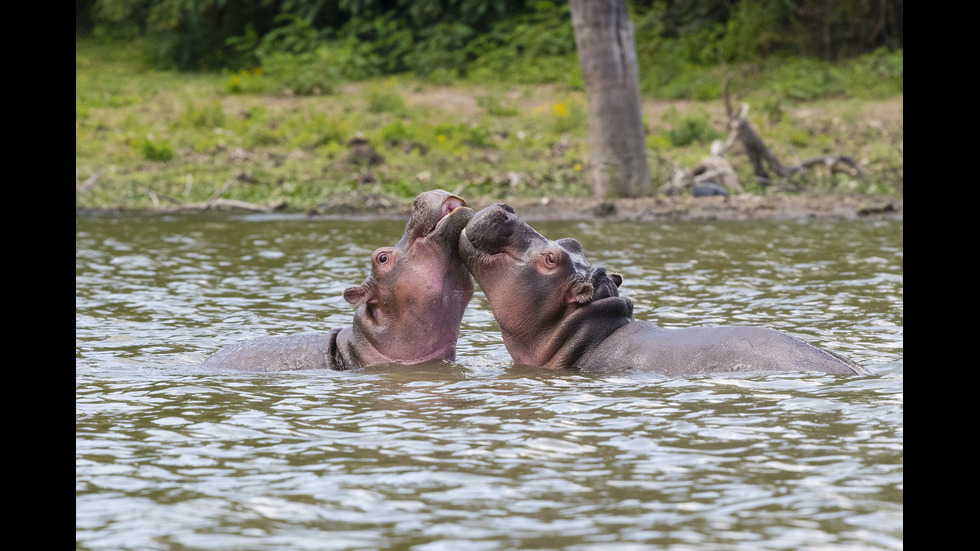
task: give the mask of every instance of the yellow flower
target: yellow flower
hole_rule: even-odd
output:
[[[578,171],[579,171],[582,169],[582,165],[577,163],[574,165],[573,166],[573,170]]]
[[[437,141],[441,143],[445,141],[445,136],[441,134],[440,134],[438,135],[437,136]]]
[[[552,106],[553,113],[560,117],[564,117],[568,116],[568,109],[564,103],[557,103]]]

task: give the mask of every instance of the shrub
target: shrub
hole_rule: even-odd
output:
[[[153,136],[148,134],[140,140],[138,147],[143,157],[148,160],[165,162],[171,160],[175,154],[174,149],[168,140],[156,140]]]
[[[497,95],[491,94],[487,94],[476,98],[477,105],[485,110],[489,115],[497,117],[510,117],[515,116],[519,113],[516,108],[509,106],[504,106]]]
[[[389,113],[399,115],[407,114],[407,107],[404,100],[398,93],[381,86],[374,86],[367,93],[368,111],[374,113]]]
[[[196,128],[216,128],[223,127],[225,123],[225,116],[221,104],[217,102],[212,102],[200,108],[196,107],[192,101],[187,101],[185,109],[178,115],[177,126],[191,127]]]
[[[697,110],[682,116],[677,110],[672,108],[663,115],[662,120],[670,126],[666,133],[667,137],[674,146],[681,147],[696,143],[706,143],[722,137],[721,133],[712,127],[710,123],[710,114],[704,110]]]
[[[570,100],[553,103],[550,110],[552,129],[556,132],[561,133],[570,132],[578,130],[587,130],[588,126],[588,118],[586,110],[578,101]]]
[[[295,54],[289,53],[273,53],[263,58],[262,71],[264,78],[271,81],[281,88],[298,95],[314,95],[331,94],[341,78],[339,63],[325,46],[310,53]]]
[[[382,128],[381,132],[382,140],[387,146],[396,146],[407,142],[414,138],[414,133],[409,126],[400,121],[389,124]]]

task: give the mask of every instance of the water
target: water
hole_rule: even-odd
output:
[[[423,551],[530,549],[610,550],[659,549],[903,549],[903,221],[797,222],[534,223],[546,237],[578,237],[592,261],[624,275],[622,293],[635,299],[635,316],[669,327],[723,324],[766,324],[867,364],[873,376],[843,377],[811,373],[727,374],[669,379],[653,374],[591,375],[547,372],[511,365],[484,297],[478,290],[464,318],[456,363],[399,369],[263,374],[207,371],[199,366],[205,356],[223,346],[251,337],[322,330],[349,324],[353,308],[342,299],[343,289],[363,281],[372,249],[398,241],[405,221],[328,220],[293,216],[217,215],[192,217],[76,217],[76,548],[87,549],[409,549]]]

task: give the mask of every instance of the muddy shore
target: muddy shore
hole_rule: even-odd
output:
[[[524,218],[530,220],[584,220],[600,218],[606,219],[638,221],[673,220],[722,220],[803,219],[807,218],[848,220],[864,218],[903,218],[903,199],[891,197],[840,196],[828,197],[738,195],[725,197],[659,197],[605,201],[566,198],[506,201]],[[490,203],[474,199],[470,204],[477,210]]]
[[[851,220],[867,218],[882,219],[902,219],[904,214],[903,197],[843,195],[828,196],[784,195],[763,196],[746,194],[742,195],[705,197],[679,196],[663,196],[602,201],[588,198],[515,198],[499,199],[468,196],[462,193],[469,206],[478,210],[498,201],[511,205],[520,216],[530,221],[607,219],[629,221],[684,220],[768,220],[823,219]],[[412,208],[409,203],[395,202],[382,196],[352,195],[307,211],[308,215],[332,217],[382,217],[386,218],[407,216]]]
[[[586,220],[602,219],[628,221],[684,220],[786,220],[809,219],[852,220],[861,219],[904,219],[904,201],[902,197],[868,196],[739,195],[723,197],[662,196],[633,199],[600,200],[585,198],[516,198],[502,199],[466,197],[467,204],[476,211],[500,200],[511,205],[519,215],[529,221]],[[356,194],[303,212],[312,217],[341,218],[406,218],[411,213],[411,203],[371,194]],[[126,209],[76,209],[76,215],[124,213]],[[166,209],[159,213],[203,214],[207,210],[196,209]],[[212,210],[247,212],[251,209],[215,205]],[[262,209],[268,212],[291,212],[287,205]]]

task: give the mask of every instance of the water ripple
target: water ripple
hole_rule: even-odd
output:
[[[215,348],[254,336],[323,329],[348,324],[353,310],[340,297],[344,288],[362,281],[374,246],[395,242],[405,223],[332,222],[293,218],[142,219],[122,217],[76,220],[76,547],[87,549],[330,549],[497,550],[523,548],[584,550],[671,549],[903,549],[903,283],[901,223],[787,223],[541,224],[545,236],[577,236],[594,261],[624,274],[623,292],[637,301],[636,317],[675,327],[741,323],[776,327],[871,365],[872,377],[845,377],[807,373],[744,373],[675,378],[640,373],[607,375],[545,372],[511,364],[485,299],[479,290],[463,320],[457,362],[401,369],[265,374],[212,372],[199,364]]]

